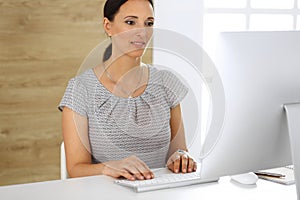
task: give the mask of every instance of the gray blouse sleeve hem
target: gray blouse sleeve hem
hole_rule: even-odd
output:
[[[68,107],[69,108],[80,115],[87,116],[87,101],[86,103],[87,97],[87,92],[85,87],[79,80],[75,79],[71,79],[69,82],[64,95],[58,107],[59,111],[63,111],[64,107]]]

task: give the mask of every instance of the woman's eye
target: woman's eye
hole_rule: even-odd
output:
[[[145,26],[146,26],[150,27],[154,25],[154,22],[152,21],[147,21],[146,23],[145,21]]]
[[[135,21],[131,20],[128,20],[124,22],[127,24],[130,25],[135,25]]]

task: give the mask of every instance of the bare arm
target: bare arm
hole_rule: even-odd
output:
[[[189,172],[196,171],[197,167],[196,164],[192,158],[187,154],[177,152],[178,149],[183,150],[187,152],[186,142],[183,123],[182,118],[180,105],[177,105],[177,106],[171,109],[171,117],[170,121],[171,133],[171,139],[169,151],[169,159],[167,163],[168,168],[174,172],[176,173],[181,172],[186,173],[184,172]]]
[[[149,168],[140,160],[136,156],[131,156],[122,160],[116,161],[111,161],[103,163],[96,164],[92,164],[89,142],[88,137],[88,122],[87,118],[76,113],[69,108],[65,107],[63,110],[62,119],[62,127],[66,153],[67,170],[70,177],[78,177],[96,175],[106,175],[111,176],[116,178],[121,176],[126,178],[130,180],[141,179],[148,179],[153,178],[153,175]]]
[[[170,121],[171,133],[171,141],[169,151],[169,156],[171,156],[176,150],[181,149],[187,151],[185,135],[184,131],[184,127],[182,119],[181,110],[180,104],[175,107],[171,109],[171,117]]]
[[[74,112],[66,106],[63,110],[62,119],[62,130],[66,153],[67,170],[70,177],[77,177],[94,175],[99,174],[103,174],[103,164],[92,165],[90,151],[87,138],[88,136],[88,131],[87,118],[78,114]]]

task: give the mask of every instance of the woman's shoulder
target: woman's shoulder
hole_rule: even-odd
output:
[[[95,75],[93,71],[93,69],[88,69],[82,73],[70,79],[69,80],[66,88],[66,92],[72,93],[76,93],[81,94],[93,91],[93,89],[97,83],[97,80]],[[96,82],[95,80],[96,79]]]
[[[80,74],[78,74],[74,77],[72,79],[80,81],[86,81],[91,79],[93,80],[94,78],[93,73],[94,73],[92,68],[90,69],[88,69]]]
[[[95,76],[93,70],[94,69],[89,69],[87,70],[82,73],[77,75],[69,80],[69,83],[82,85],[87,87],[91,82],[95,82]]]
[[[161,66],[153,64],[147,64],[147,65],[149,68],[151,74],[154,74],[158,76],[161,76],[167,73],[172,73],[172,72],[168,70]]]
[[[171,79],[170,80],[178,79],[174,72],[173,72],[169,69],[167,69],[163,67],[155,65],[148,65],[150,70],[150,76],[152,76],[152,78],[159,79],[163,81]]]

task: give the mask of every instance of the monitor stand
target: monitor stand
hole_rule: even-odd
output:
[[[290,141],[291,151],[292,158],[294,167],[294,173],[296,186],[297,194],[297,199],[300,200],[300,103],[296,103],[292,104],[288,104],[284,105],[284,108],[286,112],[288,129]]]

